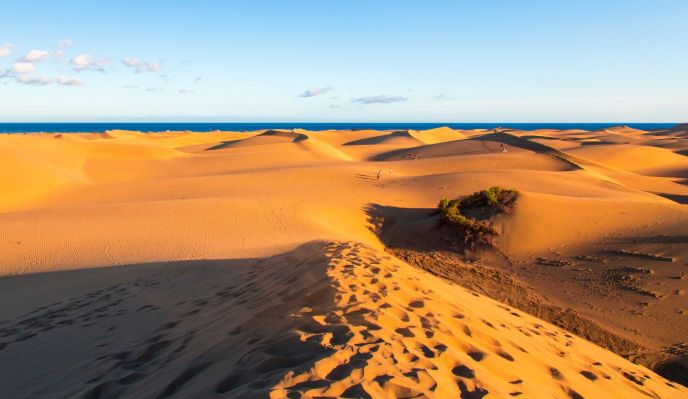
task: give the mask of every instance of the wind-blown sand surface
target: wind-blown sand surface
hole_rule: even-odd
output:
[[[604,130],[460,131],[444,128],[421,131],[280,131],[192,133],[188,132],[0,135],[0,277],[0,398],[65,397],[105,398],[122,397],[422,398],[561,397],[687,398],[688,304],[688,128],[679,126],[672,130],[648,132],[622,127]],[[440,199],[460,197],[496,184],[520,191],[513,210],[494,219],[495,247],[460,251],[438,229],[434,209]]]

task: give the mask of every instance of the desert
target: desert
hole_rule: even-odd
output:
[[[619,125],[601,130],[517,129],[340,130],[264,129],[255,131],[51,133],[0,134],[0,397],[167,398],[451,398],[551,397],[560,398],[688,398],[688,125],[645,131]],[[457,214],[443,213],[452,203]]]

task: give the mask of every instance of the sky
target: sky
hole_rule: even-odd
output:
[[[548,0],[414,1],[358,0],[302,1],[298,0],[250,1],[111,1],[3,0],[0,30],[0,122],[73,121],[390,122],[687,122],[688,112],[688,0],[600,0],[554,1]]]

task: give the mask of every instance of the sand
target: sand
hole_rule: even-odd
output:
[[[470,398],[489,397],[688,397],[681,361],[688,347],[688,238],[688,168],[685,127],[652,133],[622,127],[596,131],[456,131],[446,128],[423,131],[322,131],[194,132],[0,135],[0,185],[0,355],[0,397],[274,397]],[[513,211],[496,219],[496,248],[442,258],[448,249],[437,237],[433,209],[441,198],[464,195],[494,185],[516,188],[520,194]],[[570,311],[585,329],[554,318],[557,309]],[[523,299],[531,296],[555,308],[547,314]],[[452,263],[470,273],[443,273]],[[629,267],[649,271],[628,280]],[[435,259],[436,267],[427,267],[421,259]],[[480,280],[494,285],[481,291]]]

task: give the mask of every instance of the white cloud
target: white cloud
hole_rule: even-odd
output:
[[[2,44],[4,45],[0,46],[0,57],[5,57],[11,54],[11,50],[13,46],[12,44]]]
[[[136,58],[124,58],[121,62],[126,66],[130,68],[134,68],[135,73],[151,72],[155,72],[160,70],[160,65],[156,62],[147,62],[140,60]]]
[[[14,80],[18,83],[27,85],[42,86],[47,85],[53,83],[53,79],[46,77],[39,77],[23,76],[19,76]]]
[[[26,62],[37,62],[45,60],[54,57],[61,57],[65,54],[63,50],[71,46],[73,43],[70,39],[65,39],[58,42],[56,50],[51,51],[32,49],[17,61]]]
[[[146,88],[144,91],[148,92],[157,93],[163,91],[163,89],[152,87],[148,87],[150,88]]]
[[[83,84],[83,83],[80,79],[69,77],[62,76],[57,79],[57,83],[60,85],[69,86],[78,86]]]
[[[17,62],[12,65],[12,72],[19,74],[25,74],[33,72],[35,69],[34,65],[30,63],[26,62]]]
[[[93,71],[105,72],[104,68],[110,61],[104,58],[98,59],[94,59],[91,55],[85,54],[79,54],[70,61],[75,71],[79,72],[88,70]]]
[[[28,63],[40,61],[50,58],[52,54],[48,51],[41,50],[37,50],[33,49],[35,50],[31,50],[26,54],[22,57],[20,59],[21,62],[28,62]]]
[[[331,87],[324,87],[320,88],[312,88],[307,90],[298,97],[306,98],[318,96],[324,94],[333,90],[333,88]]]
[[[120,88],[125,89],[136,89],[140,87],[136,85],[122,85],[124,86],[120,86]]]
[[[376,95],[378,96],[369,96],[356,98],[352,99],[352,102],[363,104],[388,104],[398,102],[402,102],[407,100],[407,98],[400,96]]]
[[[197,77],[194,79],[194,83],[197,83],[201,81],[203,79],[200,77],[201,76]]]
[[[195,92],[192,90],[184,89],[180,89],[177,91],[181,94],[191,94]]]
[[[57,78],[53,78],[45,76],[33,76],[22,75],[14,77],[14,81],[21,84],[36,86],[43,86],[51,84],[56,84],[64,86],[78,86],[84,83],[80,80],[75,78],[69,77],[61,76]]]
[[[58,42],[58,48],[61,49],[65,49],[72,46],[74,43],[71,39],[67,39],[67,38]]]

